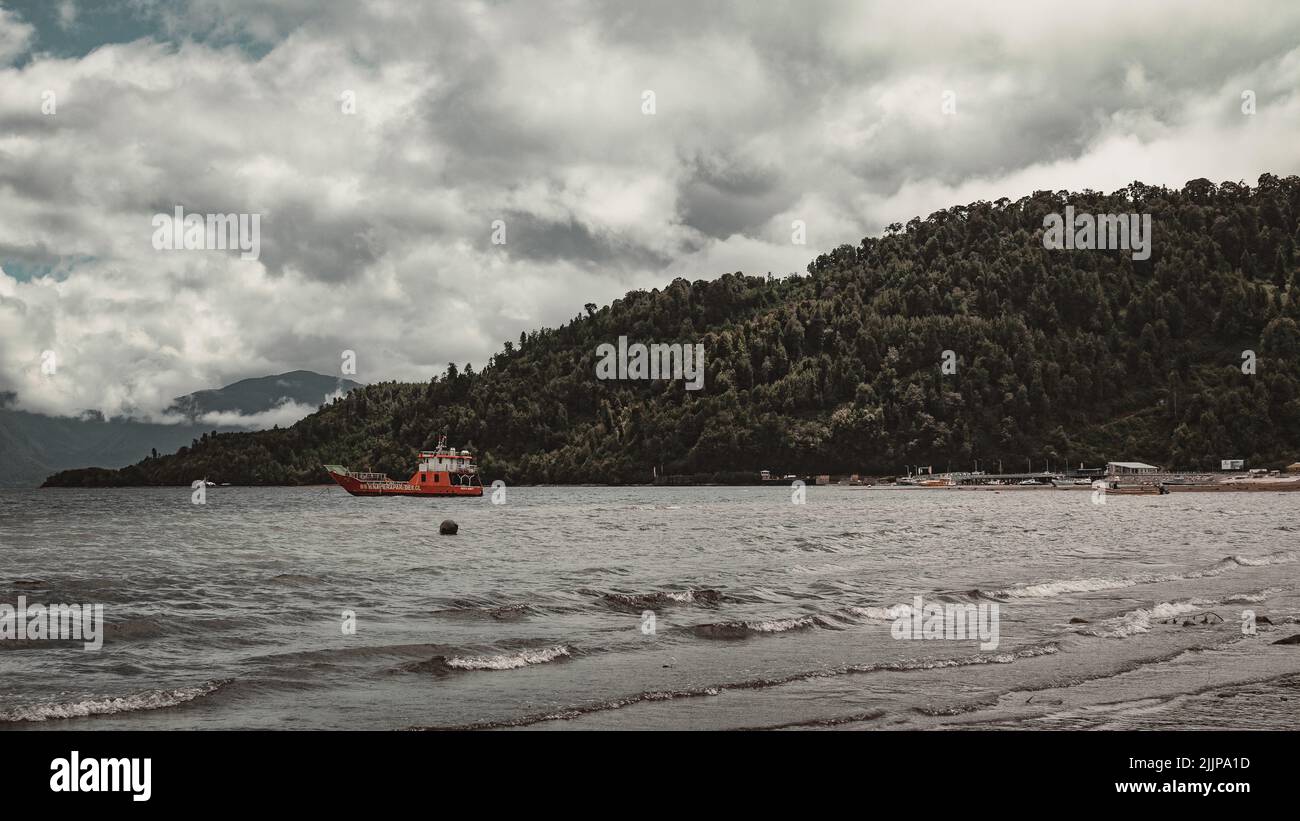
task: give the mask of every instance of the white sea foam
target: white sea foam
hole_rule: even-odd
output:
[[[1147,583],[1141,579],[1105,578],[1087,578],[1071,580],[1059,580],[1039,583],[997,591],[989,594],[992,598],[1036,598],[1057,596],[1065,593],[1088,592],[1117,589]]]
[[[546,663],[571,656],[571,651],[569,647],[557,645],[549,648],[523,650],[516,653],[490,656],[468,657],[453,657],[446,662],[449,668],[467,670],[506,670],[522,668],[529,665]]]
[[[124,696],[95,698],[72,702],[31,704],[0,711],[0,722],[36,722],[160,709],[177,706],[214,692],[227,682],[215,681],[194,687],[147,691]]]
[[[1084,634],[1108,638],[1123,638],[1150,630],[1153,622],[1204,609],[1205,604],[1194,601],[1172,603],[1166,602],[1157,604],[1151,608],[1140,608],[1081,630]]]
[[[889,607],[883,607],[869,606],[865,607],[857,606],[848,606],[843,608],[843,612],[853,617],[881,621],[893,621],[899,616],[905,606],[900,604]]]
[[[1161,575],[1146,574],[1129,577],[1098,577],[1068,580],[1053,580],[1008,588],[988,593],[989,597],[1001,599],[1054,597],[1061,594],[1121,589],[1141,585],[1217,576],[1239,567],[1257,567],[1296,562],[1296,555],[1290,552],[1278,551],[1264,556],[1256,557],[1228,556],[1210,565],[1184,573],[1165,574]]]
[[[798,618],[782,619],[773,619],[758,621],[748,621],[744,623],[745,627],[755,632],[762,633],[776,633],[807,628],[816,625],[815,617],[807,616]]]
[[[1154,624],[1182,615],[1201,612],[1224,604],[1255,603],[1265,600],[1268,591],[1256,591],[1228,595],[1221,599],[1196,598],[1173,602],[1161,602],[1149,608],[1139,608],[1081,629],[1082,634],[1108,638],[1124,638],[1149,631]]]

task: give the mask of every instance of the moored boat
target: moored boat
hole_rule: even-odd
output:
[[[928,478],[917,482],[916,486],[927,488],[943,488],[955,486],[955,481],[948,477],[937,477],[935,478]]]
[[[1158,485],[1148,484],[1121,486],[1116,482],[1108,482],[1104,492],[1108,495],[1166,495],[1171,491],[1162,483]]]
[[[418,467],[408,481],[395,480],[382,473],[354,472],[341,465],[324,465],[331,478],[349,493],[356,496],[465,496],[482,497],[483,491],[477,468],[468,450],[457,451],[446,446],[445,435],[434,451],[420,451]]]
[[[1093,489],[1093,480],[1088,478],[1079,478],[1071,479],[1062,477],[1051,479],[1051,485],[1057,489],[1076,490],[1089,490]]]

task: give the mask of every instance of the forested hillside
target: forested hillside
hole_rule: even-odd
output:
[[[950,208],[816,258],[805,276],[781,279],[733,274],[633,293],[555,328],[528,333],[493,357],[482,372],[455,369],[424,384],[377,383],[358,390],[287,429],[208,436],[176,454],[147,460],[118,472],[66,472],[50,484],[182,484],[204,476],[215,481],[254,484],[322,482],[326,462],[409,475],[417,448],[433,446],[439,434],[479,455],[486,478],[516,483],[647,482],[654,464],[671,473],[705,474],[744,471],[898,473],[905,464],[933,464],[936,471],[1005,462],[1007,467],[1136,459],[1177,468],[1206,468],[1225,458],[1246,458],[1251,466],[1275,466],[1300,458],[1300,178],[1264,175],[1257,186],[1196,180],[1177,190],[1134,184],[1115,194],[1052,192]],[[680,382],[597,381],[595,348],[622,335],[634,342],[703,342],[708,366],[703,390],[687,392]],[[1070,203],[1081,213],[1151,213],[1154,233],[1150,260],[1134,261],[1128,251],[1044,250],[1043,216]],[[956,353],[956,374],[940,373],[944,350]],[[1246,349],[1257,355],[1254,375],[1241,372]]]

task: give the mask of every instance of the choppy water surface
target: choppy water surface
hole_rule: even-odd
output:
[[[109,626],[102,650],[42,641],[0,641],[0,726],[7,728],[567,728],[1300,727],[1300,645],[1272,644],[1300,631],[1300,493],[1202,494],[1114,498],[1095,506],[1087,492],[810,488],[802,506],[784,488],[510,488],[506,505],[474,500],[359,499],[331,486],[293,489],[211,488],[204,506],[191,505],[189,488],[0,491],[0,603],[103,603]],[[929,602],[998,604],[998,649],[981,651],[978,640],[896,640],[887,609],[921,595]],[[1242,635],[1242,610],[1267,618],[1255,636]],[[436,534],[444,517],[460,522],[459,536]],[[356,634],[341,630],[343,610],[356,613]],[[655,633],[642,632],[646,610],[655,613]]]

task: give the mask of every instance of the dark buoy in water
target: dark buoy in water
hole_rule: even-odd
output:
[[[458,527],[457,523],[449,519],[441,522],[439,530],[440,535],[456,535],[458,531]]]

